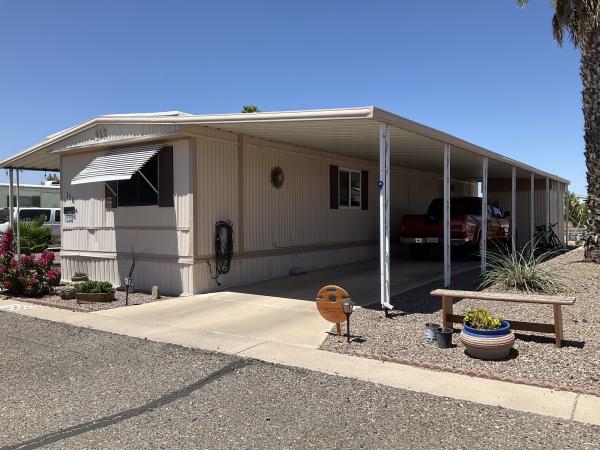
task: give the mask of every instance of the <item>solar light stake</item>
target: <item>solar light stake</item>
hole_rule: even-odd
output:
[[[125,306],[128,306],[128,301],[129,289],[134,286],[134,282],[133,278],[127,277],[125,277],[124,280],[126,291]]]
[[[349,298],[342,301],[342,308],[347,320],[347,342],[350,343],[350,315],[352,314],[355,303]]]

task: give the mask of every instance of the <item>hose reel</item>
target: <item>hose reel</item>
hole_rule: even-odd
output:
[[[207,261],[211,278],[216,281],[217,285],[222,286],[218,279],[221,275],[226,274],[230,271],[233,254],[234,244],[234,237],[233,224],[230,220],[225,221],[221,220],[215,223],[214,254],[215,252],[215,267],[214,271],[209,261]]]

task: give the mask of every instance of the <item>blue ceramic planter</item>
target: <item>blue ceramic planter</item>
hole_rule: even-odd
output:
[[[494,337],[503,336],[510,333],[510,324],[507,320],[502,320],[500,328],[492,330],[482,330],[471,327],[467,323],[463,324],[463,332],[468,335],[476,337]]]
[[[502,321],[500,329],[492,330],[482,330],[476,329],[466,324],[463,324],[463,329],[460,335],[460,341],[466,348],[466,353],[473,357],[488,360],[497,360],[507,358],[514,343],[515,339],[514,333],[510,330],[510,325],[508,321]]]

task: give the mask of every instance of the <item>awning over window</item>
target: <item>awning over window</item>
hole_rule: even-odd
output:
[[[72,179],[71,184],[73,185],[89,183],[122,180],[128,180],[150,160],[165,144],[150,145],[131,147],[108,151],[95,158],[78,174]]]

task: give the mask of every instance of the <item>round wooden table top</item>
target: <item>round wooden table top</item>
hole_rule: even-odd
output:
[[[341,287],[333,285],[327,285],[320,289],[317,295],[316,301],[318,310],[321,315],[325,320],[338,324],[343,322],[346,320],[346,316],[343,311],[342,301],[346,299],[350,299],[350,295]]]

